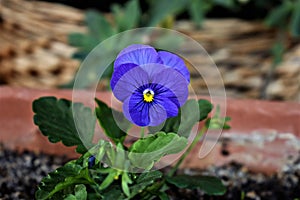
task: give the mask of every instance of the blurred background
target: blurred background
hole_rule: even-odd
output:
[[[151,26],[162,27],[177,30],[191,37],[200,43],[209,53],[218,67],[222,75],[228,97],[246,99],[261,99],[287,101],[300,101],[300,0],[173,0],[171,4],[170,0],[131,0],[127,1],[91,0],[52,0],[44,1],[22,0],[0,0],[0,85],[7,85],[40,89],[53,88],[72,88],[74,76],[85,56],[100,42],[117,33],[134,28]],[[201,94],[207,94],[206,83],[191,69],[192,87],[203,89]],[[106,90],[108,86],[108,81],[100,81],[98,90]],[[107,72],[105,76],[109,79],[111,72]],[[215,79],[209,81],[213,85]],[[202,60],[195,60],[197,64]],[[217,82],[214,87],[219,87]],[[189,53],[193,54],[192,48]]]

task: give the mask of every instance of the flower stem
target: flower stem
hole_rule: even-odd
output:
[[[185,159],[187,156],[200,140],[205,132],[207,131],[207,127],[205,126],[202,127],[202,128],[196,136],[191,144],[186,151],[180,158],[173,168],[169,171],[168,176],[173,176],[174,174]]]
[[[145,130],[145,128],[143,127],[141,127],[140,137],[143,138],[144,138]]]

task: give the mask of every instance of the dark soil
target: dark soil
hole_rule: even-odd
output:
[[[5,149],[0,145],[0,200],[6,200],[29,199],[34,199],[34,194],[40,181],[44,177],[50,172],[62,165],[67,161],[66,157],[56,157],[43,154],[36,154],[32,152],[25,151],[21,154],[17,152]]]
[[[179,190],[177,189],[171,190],[170,195],[172,195],[174,200],[190,200],[205,199],[209,200],[220,199],[236,199],[277,200],[293,200],[300,199],[300,157],[299,159],[286,165],[282,172],[272,176],[268,176],[261,174],[256,174],[249,172],[245,167],[234,163],[220,167],[212,167],[200,173],[200,174],[212,175],[216,175],[221,178],[228,189],[227,193],[223,196],[208,197],[199,190]],[[40,180],[49,172],[64,164],[68,160],[64,157],[55,157],[47,155],[34,153],[26,151],[21,154],[10,150],[4,149],[0,146],[0,200],[29,199],[34,199],[34,193]],[[186,170],[182,173],[195,174],[199,173],[199,171]]]
[[[223,196],[216,196],[212,197],[204,194],[199,190],[172,190],[172,195],[175,197],[174,200],[188,200],[192,199],[207,200],[221,200],[225,199],[242,200],[300,200],[300,158],[292,163],[286,165],[282,172],[269,176],[257,173],[252,173],[242,166],[236,163],[232,163],[221,167],[212,167],[202,172],[190,170],[185,170],[184,173],[191,174],[200,174],[212,175],[217,176],[223,180],[223,182],[227,187],[227,193]]]

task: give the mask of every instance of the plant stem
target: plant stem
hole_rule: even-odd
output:
[[[143,138],[144,138],[145,130],[145,128],[143,127],[141,127],[140,137]]]
[[[173,176],[174,174],[185,159],[187,156],[200,140],[205,132],[207,131],[207,127],[205,126],[202,127],[202,128],[196,136],[191,144],[186,151],[180,158],[172,169],[169,171],[168,176]]]

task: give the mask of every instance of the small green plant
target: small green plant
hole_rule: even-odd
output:
[[[70,44],[76,47],[79,47],[79,51],[73,55],[75,56],[73,57],[83,60],[92,49],[98,44],[108,38],[120,32],[134,28],[138,27],[140,21],[141,15],[141,11],[138,0],[131,0],[126,3],[124,7],[119,6],[118,4],[114,4],[111,9],[112,13],[112,19],[110,22],[104,15],[100,13],[95,10],[90,10],[86,12],[85,24],[87,25],[88,30],[87,34],[81,33],[71,33],[68,40]]]
[[[274,9],[271,10],[267,17],[265,22],[268,26],[273,27],[284,30],[285,31],[289,31],[293,37],[299,37],[300,35],[300,1],[298,0],[283,0],[281,4],[277,5]]]
[[[276,41],[271,49],[271,54],[273,58],[273,61],[268,72],[264,83],[261,90],[261,98],[266,98],[266,89],[273,77],[274,71],[281,62],[283,58],[284,52],[286,51],[286,47],[289,36],[289,33],[293,37],[300,37],[300,0],[285,0],[280,4],[275,7],[275,8],[270,11],[265,20],[265,24],[270,27],[276,28],[277,34]]]
[[[231,10],[237,8],[237,3],[233,0],[175,0],[171,3],[167,0],[156,1],[157,0],[148,0],[149,4],[148,21],[145,25],[154,26],[160,23],[165,22],[176,17],[178,15],[186,11],[197,27],[200,28],[207,13],[211,10],[216,6],[224,7]],[[167,23],[167,28],[172,28],[172,23]]]
[[[237,0],[239,1],[231,0],[178,0],[172,1],[171,5],[168,0],[163,0],[159,3],[155,0],[149,0],[149,7],[148,15],[149,17],[147,25],[154,26],[164,21],[170,21],[170,18],[174,18],[178,15],[184,12],[187,12],[192,20],[198,28],[200,28],[208,12],[212,11],[216,7],[221,7],[228,11],[233,12],[243,12],[243,9],[247,9],[246,5],[252,5],[253,9],[263,10],[267,9],[266,16],[265,20],[267,25],[275,28],[284,29],[288,32],[290,32],[293,37],[300,37],[300,1],[298,0],[267,1],[255,0]],[[172,28],[172,26],[168,26],[168,28]],[[252,12],[256,12],[255,10]]]
[[[36,199],[73,199],[77,200],[112,199],[169,199],[169,187],[192,189],[199,189],[210,195],[222,195],[227,190],[218,178],[211,176],[191,176],[183,174],[177,174],[178,169],[183,161],[199,141],[208,129],[218,129],[229,128],[228,124],[229,118],[220,116],[219,108],[217,107],[215,114],[209,117],[209,113],[213,110],[213,105],[207,100],[187,99],[190,75],[182,59],[176,55],[165,51],[157,51],[149,45],[131,45],[119,53],[114,63],[114,71],[111,81],[111,86],[114,96],[123,103],[123,113],[113,109],[100,100],[96,99],[97,106],[94,113],[90,108],[80,103],[73,103],[67,100],[53,97],[43,97],[33,101],[34,122],[51,143],[61,142],[67,146],[76,146],[76,151],[81,155],[78,159],[69,162],[43,178],[36,192]],[[167,155],[178,153],[187,149],[174,166],[165,174],[156,169],[156,164]],[[142,127],[141,137],[128,146],[126,139],[129,135],[132,124]],[[110,141],[100,139],[97,143],[93,143],[95,124],[97,119]],[[194,125],[201,121],[206,121],[188,148],[188,139]],[[145,137],[145,127],[150,131]]]
[[[85,24],[87,25],[88,31],[87,33],[71,33],[68,37],[68,43],[73,46],[78,47],[78,51],[74,53],[73,58],[83,61],[86,57],[93,49],[96,45],[102,42],[112,36],[123,31],[132,29],[138,27],[140,21],[141,15],[141,11],[138,0],[131,0],[126,3],[124,7],[122,7],[118,4],[114,4],[111,9],[112,15],[112,20],[108,20],[106,16],[102,14],[95,10],[90,10],[86,12]],[[103,77],[110,78],[112,74],[112,65],[104,72]],[[60,87],[73,88],[74,80],[69,83]],[[88,75],[86,78],[87,85],[93,81]],[[129,38],[128,37],[124,43],[128,43]],[[121,45],[119,44],[111,44],[114,45]],[[119,43],[123,43],[120,40]]]

